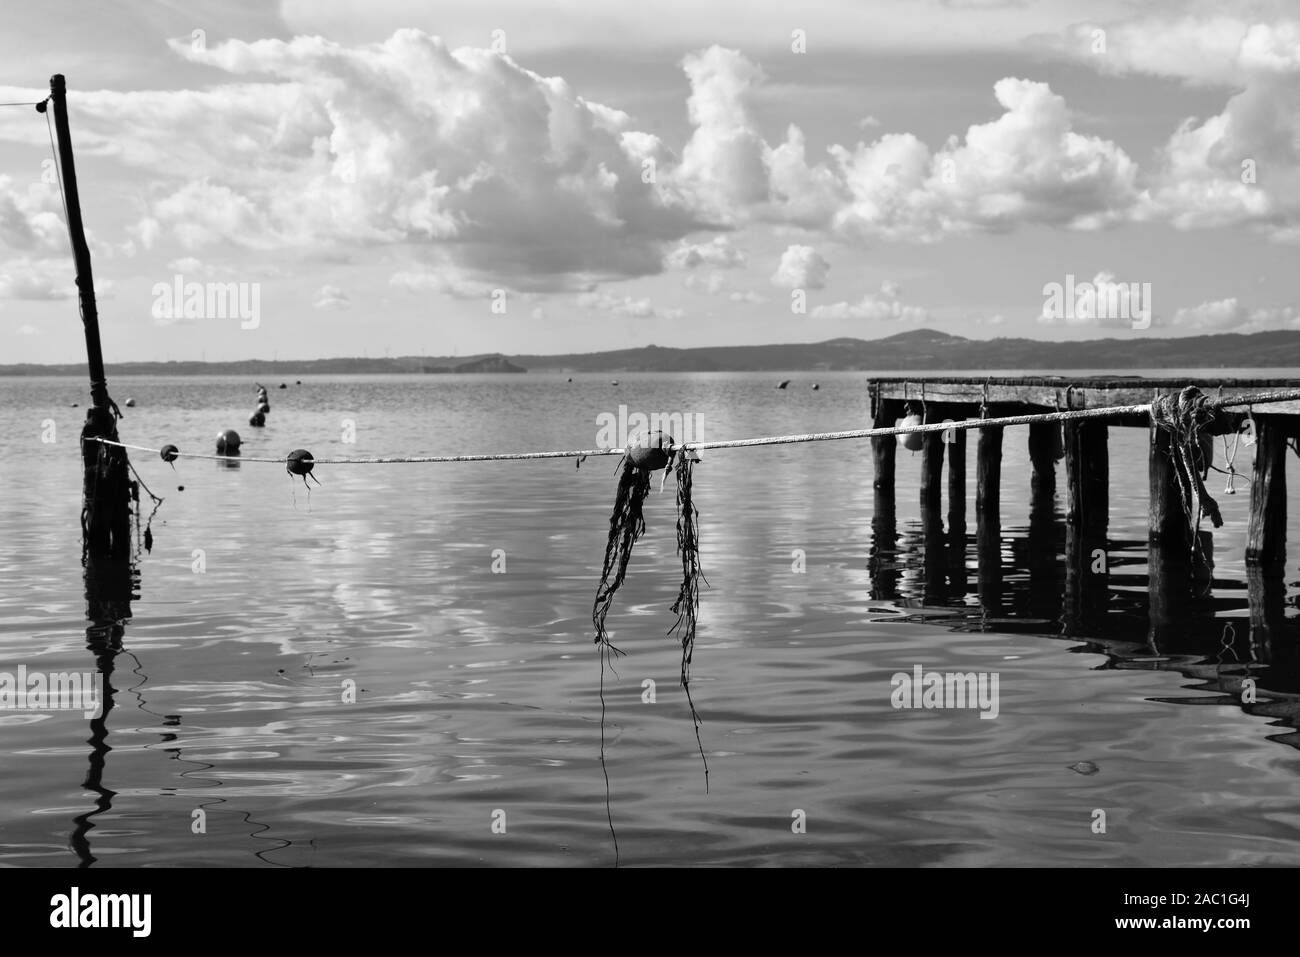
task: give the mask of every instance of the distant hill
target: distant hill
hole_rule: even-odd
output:
[[[268,378],[306,374],[384,374],[407,373],[442,374],[523,373],[528,370],[511,362],[504,356],[496,354],[467,359],[415,357],[382,358],[342,358],[303,360],[245,360],[210,362],[187,361],[106,363],[107,374],[148,375],[259,375]],[[54,375],[83,373],[86,367],[84,363],[50,365],[24,364],[0,365],[0,375]]]
[[[559,355],[485,355],[466,358],[444,357],[349,358],[302,360],[253,360],[226,362],[147,362],[109,363],[108,373],[173,375],[196,374],[262,375],[268,378],[308,374],[404,373],[463,374],[536,371],[606,373],[621,372],[754,371],[977,371],[991,369],[1044,370],[1162,368],[1248,368],[1300,366],[1300,331],[1277,331],[1248,334],[1219,334],[1172,338],[1128,337],[1062,342],[1017,338],[975,340],[923,328],[873,340],[838,338],[818,343],[682,348],[652,346],[603,352]],[[45,375],[84,373],[84,364],[49,365],[0,365],[0,375]]]
[[[819,343],[677,349],[656,346],[600,353],[546,356],[532,355],[511,356],[512,360],[537,371],[616,372],[649,371],[809,371],[861,370],[884,371],[1019,369],[1080,369],[1259,367],[1300,366],[1300,330],[1168,338],[1132,337],[1063,342],[1015,338],[976,340],[922,328],[875,340],[839,338]]]

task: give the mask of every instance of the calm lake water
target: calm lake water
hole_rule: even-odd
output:
[[[601,760],[600,670],[589,621],[615,489],[615,458],[445,465],[320,466],[310,491],[279,466],[131,456],[144,482],[163,499],[118,654],[89,632],[78,523],[81,478],[77,439],[89,391],[81,378],[0,379],[0,670],[85,671],[110,664],[113,707],[98,727],[77,712],[0,713],[0,864],[176,866],[613,865]],[[646,503],[647,530],[608,622],[626,655],[605,679],[609,803],[622,865],[1223,865],[1300,863],[1294,581],[1277,600],[1284,625],[1266,644],[1251,629],[1243,557],[1251,449],[1239,455],[1239,495],[1219,495],[1225,526],[1216,531],[1213,607],[1157,649],[1146,644],[1146,431],[1111,429],[1111,616],[1094,637],[1061,637],[1063,470],[1058,471],[1056,513],[1030,522],[1025,428],[1004,436],[1002,578],[989,611],[976,596],[973,451],[969,455],[967,531],[939,582],[926,572],[918,499],[919,457],[899,449],[896,527],[890,541],[874,539],[870,443],[854,441],[706,452],[694,475],[706,587],[692,675],[711,775],[706,786],[669,629],[679,580],[672,481]],[[218,429],[237,428],[247,456],[281,456],[300,446],[321,457],[591,448],[601,412],[697,413],[706,440],[869,426],[866,374],[792,373],[788,391],[767,374],[573,376],[310,377],[271,393],[267,428],[249,428],[253,379],[115,377],[113,397],[138,400],[119,426],[124,442],[210,452]],[[997,672],[1001,699],[996,720],[970,710],[895,710],[890,676],[916,667],[943,672]],[[1259,703],[1242,705],[1238,692],[1247,674],[1259,681]],[[1106,833],[1092,832],[1096,809],[1106,811]],[[654,704],[642,702],[645,680],[656,681]]]

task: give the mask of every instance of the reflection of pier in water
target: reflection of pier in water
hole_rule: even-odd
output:
[[[1060,635],[1085,641],[1109,657],[1103,669],[1174,670],[1196,680],[1195,691],[1177,703],[1237,707],[1291,729],[1300,728],[1300,618],[1285,614],[1286,441],[1300,434],[1300,403],[1287,402],[1251,409],[1256,441],[1245,581],[1213,578],[1213,533],[1202,527],[1196,537],[1182,512],[1166,434],[1144,416],[1031,424],[1015,432],[1027,433],[1031,475],[1027,522],[1002,529],[1000,475],[1004,426],[922,434],[919,512],[899,518],[894,493],[897,437],[873,437],[874,501],[869,567],[872,599],[921,610],[924,617],[952,621],[964,629]],[[1049,412],[1061,409],[1141,404],[1190,384],[1228,394],[1298,387],[1298,381],[1178,382],[1155,380],[958,379],[881,379],[871,383],[875,427],[888,427],[912,411],[933,422]],[[1145,541],[1108,538],[1108,427],[1149,427],[1150,531]],[[976,482],[973,536],[966,516],[967,431],[975,444]],[[1217,427],[1225,432],[1240,428],[1246,413],[1219,413]],[[1057,507],[1057,462],[1064,460],[1065,511]],[[1300,733],[1290,730],[1274,738],[1300,748]],[[945,455],[948,467],[946,524],[942,508]]]

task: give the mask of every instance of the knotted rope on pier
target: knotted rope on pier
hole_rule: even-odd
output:
[[[1151,405],[1151,419],[1155,427],[1168,433],[1170,438],[1169,454],[1172,460],[1181,502],[1192,535],[1193,549],[1198,548],[1200,523],[1203,516],[1208,516],[1215,528],[1222,527],[1223,521],[1218,504],[1205,487],[1204,481],[1209,469],[1216,409],[1207,396],[1194,386],[1188,386],[1175,395],[1157,395]]]

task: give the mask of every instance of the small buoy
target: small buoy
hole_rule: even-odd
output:
[[[281,383],[278,388],[282,390],[287,389],[287,385],[285,383]]]
[[[783,380],[778,384],[776,388],[783,390],[787,388],[791,380]]]
[[[186,489],[184,485],[178,485],[177,488],[178,491],[182,492]]]
[[[249,426],[262,427],[265,425],[265,415],[260,409],[251,415],[249,421]]]
[[[816,383],[815,382],[812,386],[812,390],[814,391],[818,391],[820,389],[820,385]]]
[[[295,384],[297,385],[301,385],[302,384],[302,380],[296,380]]]
[[[227,429],[218,434],[216,444],[216,449],[218,454],[237,454],[241,444],[241,440],[239,434],[235,431],[231,429]]]
[[[136,404],[134,398],[128,397],[125,401],[125,406],[130,407],[134,407]]]
[[[295,449],[289,453],[286,459],[286,469],[289,474],[303,476],[307,476],[314,469],[314,458],[308,450],[302,449]]]
[[[270,409],[269,403],[264,401],[259,403],[257,410],[258,413],[263,414],[268,413]]]
[[[924,439],[922,433],[912,432],[898,435],[899,444],[909,451],[919,451],[923,446]],[[895,426],[903,429],[922,425],[921,415],[911,414],[896,421]]]
[[[180,451],[176,445],[170,443],[163,446],[160,450],[160,458],[166,462],[173,462],[178,458]]]
[[[567,378],[567,382],[571,382],[570,383],[573,381],[572,377]]]
[[[651,471],[663,468],[669,463],[669,451],[674,444],[673,437],[661,431],[655,431],[644,437],[636,436],[629,440],[627,455],[632,464],[638,468]]]
[[[619,384],[619,380],[611,380],[611,385],[614,386],[618,386]]]
[[[70,403],[70,407],[74,408],[78,408],[78,403]]]

